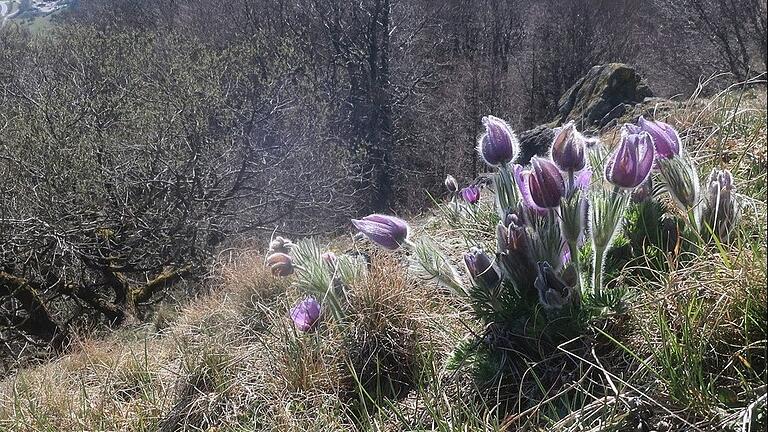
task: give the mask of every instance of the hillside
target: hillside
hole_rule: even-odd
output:
[[[155,309],[151,323],[125,325],[105,337],[75,337],[70,352],[50,362],[21,368],[0,383],[0,429],[16,431],[102,430],[156,431],[195,430],[240,431],[252,430],[467,431],[481,430],[590,431],[758,431],[766,416],[766,112],[765,88],[747,89],[735,87],[711,97],[677,102],[655,100],[631,109],[653,112],[677,129],[706,189],[707,174],[714,168],[729,169],[742,204],[741,221],[727,237],[696,249],[637,246],[631,234],[645,231],[631,215],[623,223],[627,237],[615,243],[606,265],[606,306],[584,319],[573,338],[549,345],[546,330],[525,343],[488,342],[492,335],[473,303],[452,291],[440,277],[428,278],[414,264],[418,249],[384,251],[365,239],[344,235],[329,241],[303,239],[290,253],[295,261],[330,250],[354,267],[363,252],[371,263],[362,273],[343,278],[342,319],[323,297],[321,318],[307,333],[296,327],[289,312],[319,276],[308,266],[287,277],[274,276],[265,264],[266,250],[240,249],[219,255],[209,282],[209,292],[181,306],[168,302]],[[459,285],[472,286],[461,256],[471,245],[496,250],[496,217],[492,187],[484,187],[477,205],[440,198],[430,210],[409,218],[412,240],[431,239],[459,272]],[[659,192],[655,200],[665,217],[649,222],[654,228],[676,219],[681,233],[686,223],[667,194]],[[467,353],[484,344],[507,347],[503,357],[514,365],[491,363]],[[613,148],[620,140],[617,122],[601,128],[599,138]],[[627,111],[621,121],[634,121],[639,112]]]
[[[18,24],[29,29],[35,33],[50,25],[50,20],[56,15],[76,5],[78,0],[52,0],[46,1],[38,0],[34,1],[24,0],[5,0],[0,2],[0,26],[14,24]]]

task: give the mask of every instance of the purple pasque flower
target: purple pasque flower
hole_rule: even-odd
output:
[[[541,207],[536,204],[533,199],[530,192],[529,180],[531,174],[530,170],[525,170],[522,165],[516,164],[512,168],[512,173],[519,190],[524,206],[530,209],[541,215],[546,214],[547,213],[547,209]]]
[[[534,156],[531,161],[532,168],[530,171],[522,173],[524,186],[526,186],[531,199],[539,208],[550,209],[558,207],[560,204],[561,198],[565,195],[566,189],[564,180],[557,166],[550,160]]]
[[[638,120],[638,126],[640,130],[648,133],[653,141],[657,157],[662,158],[671,158],[679,155],[681,147],[679,135],[677,131],[669,124],[660,121],[646,120],[642,115]],[[632,130],[637,130],[633,128]]]
[[[555,137],[552,144],[551,151],[551,156],[552,160],[559,169],[565,172],[576,172],[585,168],[586,164],[585,150],[586,146],[586,142],[585,138],[576,128],[574,122],[571,121],[560,128],[556,129]]]
[[[298,302],[290,311],[290,317],[298,329],[303,332],[307,332],[313,329],[320,316],[321,309],[318,301],[314,297],[310,296]]]
[[[461,189],[460,193],[464,201],[470,204],[475,204],[479,201],[480,197],[480,188],[475,185],[471,185]]]
[[[395,250],[407,242],[410,230],[409,225],[403,220],[393,216],[378,214],[372,214],[359,220],[355,219],[352,220],[353,225],[364,235],[371,241],[384,248],[390,250]]]
[[[592,170],[588,168],[579,172],[579,173],[574,179],[574,187],[581,190],[587,190],[591,184]]]
[[[633,189],[643,183],[648,177],[653,167],[654,159],[654,149],[653,142],[650,135],[646,132],[641,132],[637,134],[628,133],[626,127],[622,129],[622,135],[620,143],[617,149],[611,154],[605,166],[605,177],[611,183],[620,188],[629,189]]]
[[[469,252],[464,254],[464,261],[470,275],[475,282],[486,288],[494,288],[499,284],[501,279],[496,269],[493,265],[492,259],[484,252],[480,248],[472,247]]]
[[[265,261],[273,276],[284,277],[294,273],[294,268],[293,261],[290,255],[279,252],[270,254]]]
[[[480,137],[477,148],[478,152],[483,160],[489,165],[494,166],[500,166],[505,165],[513,160],[517,153],[519,148],[519,143],[513,131],[505,121],[499,118],[490,115],[482,118],[482,122],[485,127],[485,133]]]

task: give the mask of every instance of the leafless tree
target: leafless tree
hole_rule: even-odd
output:
[[[242,233],[275,229],[318,232],[352,213],[352,164],[346,164],[345,150],[316,127],[307,113],[311,108],[296,95],[302,77],[278,61],[289,58],[291,50],[269,52],[259,45],[239,43],[219,51],[193,37],[174,34],[159,36],[138,31],[104,34],[86,27],[64,26],[53,38],[31,42],[22,35],[0,49],[4,70],[0,92],[0,175],[4,179],[0,191],[0,298],[2,337],[47,343],[60,350],[66,345],[71,326],[84,320],[114,325],[141,319],[147,304],[157,299],[171,283],[203,276],[217,247]]]

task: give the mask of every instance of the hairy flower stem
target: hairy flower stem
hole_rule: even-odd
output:
[[[593,214],[599,210],[601,214],[599,218],[601,235],[598,237],[593,236],[593,273],[592,288],[593,292],[597,293],[601,292],[603,288],[604,266],[606,255],[615,236],[621,222],[624,211],[628,203],[628,195],[617,186],[608,195],[607,200],[602,202],[601,208],[593,208]]]
[[[602,292],[602,283],[604,268],[604,262],[607,248],[600,248],[602,249],[595,248],[594,252],[593,261],[593,274],[592,289],[594,293],[598,293]]]
[[[579,258],[578,239],[576,238],[567,238],[567,242],[570,255],[571,264],[575,269],[578,276],[577,281],[577,288],[581,288],[581,278]],[[575,175],[574,171],[567,171],[567,186],[568,194],[576,194]]]
[[[568,241],[569,253],[570,251],[571,264],[574,268],[579,276],[577,280],[578,288],[581,284],[580,278],[581,279],[580,267],[579,262],[579,253],[577,241]]]
[[[516,206],[518,202],[518,196],[515,184],[511,173],[507,165],[503,165],[499,166],[499,172],[498,183],[496,192],[501,207],[498,211],[503,211]]]

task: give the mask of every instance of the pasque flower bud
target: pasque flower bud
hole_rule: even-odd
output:
[[[547,309],[559,309],[569,304],[578,304],[580,301],[580,292],[578,288],[578,275],[573,266],[567,266],[559,275],[548,262],[539,262],[537,268],[538,275],[535,281],[535,286],[539,295],[539,300],[542,306]]]
[[[517,153],[519,148],[519,143],[513,131],[505,121],[499,118],[492,116],[485,116],[482,120],[486,130],[479,140],[477,150],[481,157],[488,165],[495,166],[505,165],[513,160]]]
[[[521,251],[527,248],[527,242],[524,225],[522,221],[517,214],[511,213],[506,216],[505,221],[501,222],[497,225],[497,245],[500,253],[507,253],[511,251]]]
[[[266,262],[273,276],[278,276],[282,277],[290,275],[294,272],[294,268],[292,259],[290,255],[283,253],[278,252],[272,254],[267,257]]]
[[[734,191],[733,179],[729,170],[713,170],[709,177],[707,188],[707,194],[704,212],[704,219],[721,241],[726,242],[730,240],[731,235],[737,224],[740,218],[740,205],[736,198]]]
[[[467,203],[471,204],[475,204],[479,201],[480,197],[480,190],[478,186],[472,185],[462,189],[460,193],[462,197]]]
[[[532,169],[527,176],[527,184],[531,198],[536,205],[542,208],[555,208],[559,206],[561,198],[565,195],[565,184],[561,174],[556,165],[549,160],[538,157],[533,157],[531,162]]]
[[[643,183],[649,175],[653,167],[654,157],[654,150],[653,143],[649,134],[645,132],[637,134],[631,134],[624,128],[619,146],[612,154],[609,158],[605,166],[605,175],[607,180],[616,186],[626,189],[633,189]]]
[[[561,203],[560,219],[562,236],[566,242],[573,243],[578,242],[582,237],[587,223],[588,205],[587,197],[591,179],[591,169],[585,169],[579,175],[574,178],[574,183],[573,187],[566,195]]]
[[[638,125],[641,130],[648,133],[651,137],[653,141],[657,157],[662,158],[671,158],[679,155],[681,147],[679,135],[675,129],[669,124],[659,121],[650,121],[641,116],[638,120]]]
[[[586,165],[586,159],[585,154],[586,142],[585,138],[576,128],[573,122],[569,122],[557,130],[552,144],[551,153],[551,157],[553,161],[558,168],[565,172],[575,172],[584,169]]]
[[[516,213],[511,213],[506,216],[504,221],[497,224],[497,242],[499,262],[506,278],[510,279],[522,293],[532,292],[533,278],[535,274],[529,235],[521,218]]]
[[[698,173],[692,160],[688,154],[682,154],[677,157],[656,159],[663,187],[669,194],[675,204],[683,213],[687,213],[693,209],[696,224],[699,225],[701,216],[700,196],[701,194]]]
[[[451,175],[447,175],[447,176],[444,181],[444,184],[447,190],[452,193],[452,194],[457,192],[459,188],[459,186],[457,180]]]
[[[470,251],[464,254],[464,260],[468,271],[473,280],[484,288],[495,288],[500,282],[500,277],[490,257],[478,248],[472,247]]]
[[[390,250],[395,250],[407,242],[410,229],[407,223],[402,219],[392,216],[377,214],[372,214],[359,220],[353,219],[352,222],[357,229],[371,241],[384,248]]]
[[[295,325],[300,331],[307,332],[311,330],[318,320],[321,312],[320,305],[316,299],[310,296],[302,300],[290,310],[290,316]]]

